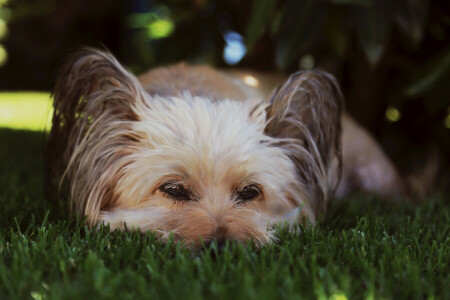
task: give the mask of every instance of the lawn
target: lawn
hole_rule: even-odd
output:
[[[5,127],[17,129],[33,130],[35,131],[50,128],[51,124],[51,109],[50,94],[45,92],[0,92],[0,128]]]
[[[251,245],[239,245],[217,254],[213,248],[195,254],[174,244],[162,245],[150,234],[111,232],[104,228],[98,231],[88,230],[83,223],[70,218],[64,206],[48,201],[43,190],[42,154],[44,134],[40,132],[0,128],[0,298],[30,299],[143,299],[147,298],[190,299],[212,298],[217,299],[272,299],[276,298],[301,299],[450,299],[449,206],[448,196],[436,192],[419,205],[393,203],[387,199],[358,195],[330,205],[328,215],[314,228],[303,228],[300,237],[280,229],[278,242],[256,251]]]

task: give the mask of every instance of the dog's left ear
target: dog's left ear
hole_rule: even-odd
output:
[[[309,193],[311,205],[317,215],[326,209],[326,202],[329,196],[333,195],[339,183],[341,175],[341,118],[343,102],[342,95],[336,80],[332,75],[322,71],[301,71],[294,74],[280,87],[271,96],[266,112],[268,122],[265,129],[266,134],[275,138],[279,139],[279,145],[284,148],[295,165],[299,180]]]

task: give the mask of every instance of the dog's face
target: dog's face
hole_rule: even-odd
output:
[[[198,241],[200,236],[205,241],[245,240],[251,237],[259,244],[270,239],[270,225],[281,220],[296,220],[300,217],[295,212],[302,203],[294,200],[304,198],[301,187],[297,183],[295,167],[285,151],[275,145],[279,141],[264,134],[266,119],[264,105],[255,106],[252,102],[213,101],[184,94],[181,98],[162,98],[155,96],[148,100],[151,104],[137,116],[139,120],[132,124],[132,131],[138,142],[128,149],[129,153],[117,159],[114,163],[123,167],[118,168],[115,190],[117,198],[112,206],[100,212],[100,220],[110,223],[112,227],[135,226],[143,230],[156,230],[164,236],[171,232],[189,242]]]
[[[229,100],[216,101],[194,96],[182,91],[175,97],[163,97],[147,94],[133,76],[127,72],[109,55],[97,51],[79,56],[69,68],[70,79],[61,79],[56,89],[54,121],[50,141],[57,140],[65,148],[62,160],[71,190],[71,198],[78,210],[87,216],[90,224],[109,223],[112,228],[138,228],[142,231],[152,230],[165,239],[171,234],[189,244],[199,245],[203,242],[235,240],[240,241],[252,239],[259,245],[271,240],[273,225],[282,222],[296,223],[303,217],[313,223],[324,202],[338,170],[339,146],[334,133],[330,134],[324,131],[335,130],[339,135],[339,117],[340,109],[333,81],[316,72],[312,82],[297,75],[274,93],[270,101],[252,100],[238,102]],[[303,100],[298,93],[304,93],[304,89],[298,89],[301,83],[323,84],[326,92],[333,98],[316,110],[312,103],[312,92]],[[316,115],[329,117],[331,121],[318,121]],[[329,110],[339,111],[329,116]]]

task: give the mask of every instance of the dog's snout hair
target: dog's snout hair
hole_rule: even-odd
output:
[[[225,246],[228,242],[229,244],[235,241],[229,234],[228,229],[223,225],[218,225],[215,229],[211,239],[204,244],[209,247],[210,246],[215,243],[219,249],[225,247]]]

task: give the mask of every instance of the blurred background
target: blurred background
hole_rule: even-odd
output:
[[[107,48],[134,73],[139,74],[152,67],[182,61],[207,64],[222,68],[247,68],[288,74],[299,69],[319,68],[333,73],[341,84],[349,113],[375,136],[404,174],[419,169],[433,156],[438,157],[441,168],[440,179],[449,177],[450,151],[450,1],[410,0],[164,0],[0,0],[0,92],[0,126],[29,129],[43,128],[28,123],[48,112],[48,96],[57,75],[57,71],[67,53],[82,46]]]

